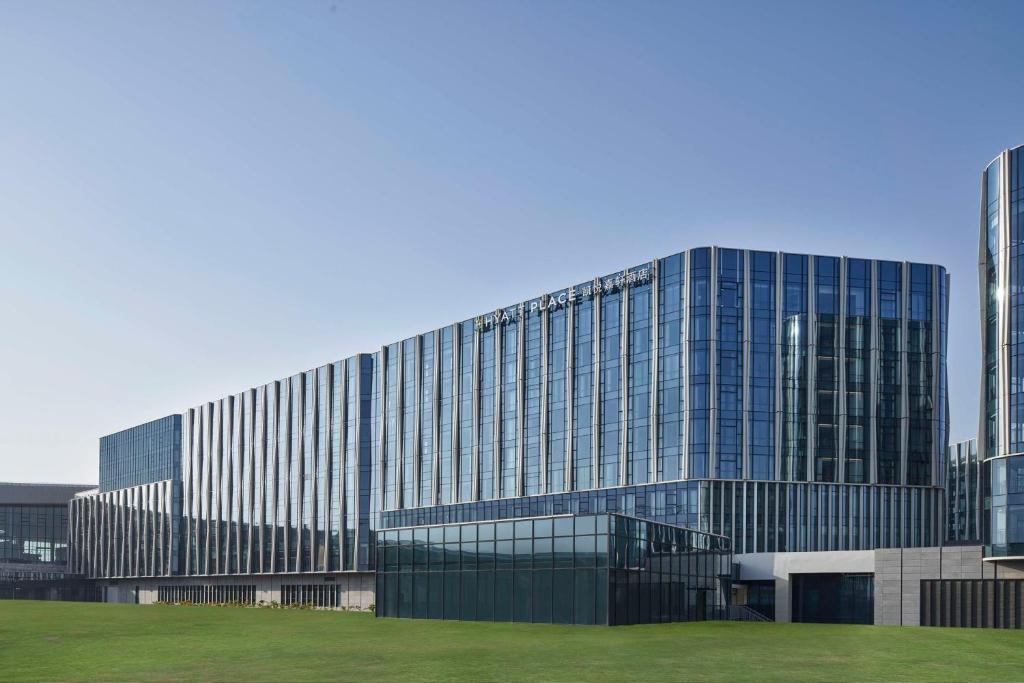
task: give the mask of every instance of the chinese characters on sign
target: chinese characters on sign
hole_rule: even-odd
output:
[[[628,270],[613,276],[595,278],[591,283],[578,287],[573,286],[555,295],[546,294],[537,299],[507,308],[498,309],[493,313],[475,318],[476,329],[483,329],[517,320],[528,313],[532,314],[544,309],[555,310],[563,306],[573,304],[577,299],[622,290],[630,286],[649,283],[651,278],[651,268],[646,266],[632,271]]]

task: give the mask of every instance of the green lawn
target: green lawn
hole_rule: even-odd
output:
[[[879,681],[1024,680],[1024,632],[990,630],[719,622],[607,628],[376,619],[366,614],[318,611],[0,601],[0,677],[4,680],[213,680],[228,681],[397,680],[561,680]]]

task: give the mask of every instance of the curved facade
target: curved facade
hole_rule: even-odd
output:
[[[948,277],[939,265],[704,247],[668,256],[558,290],[185,411],[182,419],[181,532],[176,573],[193,575],[346,571],[373,568],[373,533],[378,529],[568,514],[618,513],[728,536],[736,552],[836,550],[935,545],[945,530],[943,493],[947,427],[945,362]]]
[[[986,527],[986,554],[995,557],[1024,557],[1024,275],[1021,271],[1024,232],[1024,150],[1024,146],[1003,151],[983,172],[979,261],[979,281],[983,358],[983,371],[979,449],[984,459],[988,485],[989,518]]]

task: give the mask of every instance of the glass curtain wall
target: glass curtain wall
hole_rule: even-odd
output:
[[[545,495],[544,511],[565,512],[589,496],[557,497],[599,489],[639,491],[659,509],[685,509],[686,525],[727,534],[741,547],[885,547],[936,535],[931,501],[941,492],[945,422],[946,274],[938,266],[717,248],[694,248],[382,347],[380,352],[334,363],[191,409],[181,418],[184,570],[190,574],[328,571],[369,566],[374,560],[369,533],[383,512],[409,511],[402,520],[440,519],[472,509],[491,517],[499,501],[511,501],[515,518]],[[870,533],[866,529],[880,519],[896,520]],[[719,482],[730,482],[730,493],[717,494]],[[673,481],[696,484],[644,488]],[[897,497],[887,487],[907,487]],[[607,512],[637,508],[632,502]]]
[[[377,616],[392,617],[608,625],[716,619],[724,618],[732,563],[727,539],[620,515],[584,515],[534,518],[508,521],[394,529],[379,532],[377,547]]]
[[[979,277],[985,296],[982,322],[985,399],[982,418],[983,433],[979,438],[979,450],[985,462],[986,553],[995,556],[1024,556],[1024,402],[1024,275],[1020,273],[1024,248],[1024,146],[1005,151],[987,167],[983,180],[981,262]]]
[[[178,479],[181,475],[181,415],[176,414],[133,427],[101,438],[99,449],[99,490],[103,492],[171,479]]]

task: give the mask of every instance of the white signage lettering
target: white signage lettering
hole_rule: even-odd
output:
[[[555,294],[545,294],[536,299],[506,308],[500,308],[489,314],[476,317],[474,322],[477,329],[488,329],[496,325],[502,325],[518,320],[528,313],[532,315],[544,310],[552,311],[574,303],[582,298],[589,298],[605,293],[623,290],[631,286],[647,284],[651,281],[652,270],[648,265],[635,270],[627,270],[617,275],[604,278],[595,277],[591,283],[582,286],[578,289],[574,286]]]

